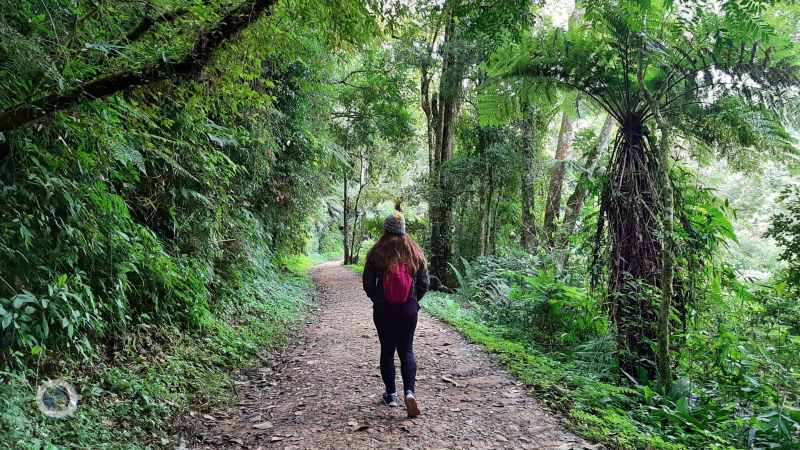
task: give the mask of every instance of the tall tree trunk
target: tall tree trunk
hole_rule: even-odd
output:
[[[498,204],[498,200],[494,197],[496,197],[495,175],[494,170],[490,168],[489,173],[489,181],[488,179],[489,186],[487,198],[488,202],[488,221],[486,241],[487,253],[490,255],[495,253],[494,244],[494,236],[496,219]]]
[[[469,239],[464,240],[465,232],[465,220],[460,220],[455,222],[455,236],[457,237],[454,241],[454,253],[462,255],[469,249],[473,250],[475,249],[469,246],[473,245],[473,240]],[[466,206],[469,202],[460,200],[456,201],[454,198],[454,202],[459,209],[456,213],[458,217],[464,217]],[[464,245],[466,240],[469,245]]]
[[[433,105],[431,104],[430,89],[431,77],[428,66],[421,67],[420,84],[421,107],[425,115],[426,129],[426,140],[428,152],[428,168],[434,168],[435,140],[435,121]]]
[[[535,182],[539,172],[537,168],[541,161],[542,147],[547,130],[549,119],[548,115],[538,110],[532,110],[527,113],[521,124],[522,138],[522,157],[523,165],[521,185],[522,214],[521,241],[522,248],[531,253],[535,251],[537,244],[537,230],[535,214],[535,203],[536,193]]]
[[[486,175],[492,170],[487,160],[487,152],[488,142],[483,128],[478,129],[478,140],[479,164],[480,172],[483,176],[479,177],[479,203],[478,208],[480,225],[479,234],[479,256],[483,257],[487,255],[489,251],[488,246],[488,239],[490,226],[491,206],[491,188],[489,179]]]
[[[344,263],[349,264],[350,257],[349,253],[350,247],[348,244],[349,230],[349,210],[348,187],[348,177],[346,171],[343,177],[343,183],[344,187],[343,192],[343,207],[342,211],[343,223],[342,231],[343,239]]]
[[[456,52],[447,47],[455,37],[456,29],[455,20],[450,10],[442,45],[445,49],[442,61],[442,72],[439,85],[438,101],[433,102],[437,112],[433,125],[435,130],[434,167],[432,167],[432,186],[430,203],[431,245],[430,271],[440,278],[445,285],[452,285],[454,281],[449,266],[452,251],[451,246],[451,231],[453,221],[451,195],[449,191],[449,182],[444,171],[444,166],[452,157],[455,123],[459,108],[465,67]]]
[[[493,253],[491,245],[491,238],[493,227],[493,219],[495,206],[494,201],[494,192],[493,171],[489,168],[488,176],[481,180],[480,213],[480,256],[486,256]]]
[[[494,176],[492,176],[491,187],[491,195],[489,196],[491,207],[490,221],[488,241],[488,253],[492,255],[496,254],[496,240],[498,232],[497,226],[498,222],[498,215],[500,199],[500,193],[496,191],[496,187],[494,181]],[[491,175],[494,175],[493,171]]]
[[[664,240],[662,254],[661,300],[659,308],[658,329],[657,367],[659,376],[659,384],[664,392],[668,392],[672,383],[670,349],[670,317],[673,294],[674,272],[674,246],[673,242],[674,220],[674,198],[669,175],[669,168],[668,153],[662,150],[662,154],[659,162],[660,170],[660,182],[662,190],[663,214],[663,224]],[[668,131],[662,130],[661,140],[669,141]]]
[[[479,220],[480,224],[479,231],[479,256],[486,256],[486,240],[488,225],[489,210],[486,181],[481,178],[479,189]]]
[[[544,220],[543,229],[545,237],[551,245],[553,242],[553,235],[555,231],[555,222],[558,218],[561,201],[561,197],[565,167],[565,162],[574,137],[574,120],[568,112],[563,112],[562,119],[558,139],[554,165],[551,170]]]
[[[431,66],[429,62],[433,55],[434,47],[439,35],[441,24],[439,21],[434,29],[430,41],[427,46],[427,54],[428,60],[420,66],[420,104],[425,116],[426,128],[426,141],[428,149],[428,167],[432,170],[435,165],[436,126],[437,104],[435,100],[432,101],[430,90],[430,85],[433,78],[431,71]]]
[[[658,153],[658,174],[657,178],[660,192],[662,223],[662,267],[660,283],[661,295],[658,316],[656,365],[658,374],[659,385],[664,393],[669,392],[672,382],[670,348],[670,320],[674,291],[674,195],[671,182],[669,159],[671,148],[671,131],[661,113],[660,106],[655,98],[649,97],[652,111],[660,132],[660,136],[654,148]]]
[[[522,171],[521,187],[522,213],[522,222],[520,239],[520,243],[523,249],[531,253],[534,248],[535,231],[534,208],[534,193],[533,158],[534,152],[532,134],[533,133],[531,121],[527,116],[521,121],[522,141],[522,162],[523,166]]]
[[[619,131],[614,156],[611,160],[601,206],[601,210],[607,219],[610,250],[609,261],[610,265],[608,292],[611,318],[618,332],[618,346],[620,353],[620,368],[635,377],[641,369],[652,380],[656,374],[656,356],[652,343],[657,341],[657,312],[653,302],[652,289],[660,286],[662,274],[662,241],[658,197],[660,193],[654,181],[658,168],[646,137],[641,114],[633,114],[625,119]],[[602,220],[598,225],[598,232],[602,232]]]
[[[575,233],[578,219],[587,195],[589,179],[596,168],[600,157],[607,148],[610,142],[611,136],[614,126],[614,119],[609,115],[607,115],[596,141],[586,159],[584,166],[584,171],[580,176],[576,184],[574,191],[567,201],[567,207],[565,213],[562,236],[564,241]]]
[[[359,211],[359,205],[363,190],[368,183],[367,172],[369,166],[368,159],[367,161],[363,152],[360,155],[360,164],[359,187],[353,206],[354,217],[352,227],[352,234],[350,242],[350,252],[349,250],[350,259],[349,264],[354,264],[358,263],[359,251],[362,237],[358,235],[359,229],[359,221],[362,215]]]

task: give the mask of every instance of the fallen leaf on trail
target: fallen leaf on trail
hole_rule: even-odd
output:
[[[202,417],[209,420],[216,421],[216,418],[208,414],[204,414]]]
[[[271,422],[267,421],[254,425],[254,428],[259,429],[268,429],[273,427],[273,425]]]
[[[502,442],[508,442],[508,439],[504,436],[500,434],[496,434],[495,437],[497,441]]]
[[[270,442],[278,442],[283,440],[285,438],[277,436],[273,436],[270,438]]]
[[[441,378],[444,381],[452,384],[456,387],[462,387],[462,385],[451,378],[445,375],[442,375]]]
[[[362,424],[362,425],[355,426],[352,428],[351,429],[352,432],[358,432],[367,430],[371,427],[370,426],[366,424]]]

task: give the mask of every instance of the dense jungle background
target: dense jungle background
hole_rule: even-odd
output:
[[[347,0],[0,0],[0,448],[174,448],[182,416],[230,401],[230,370],[249,365],[289,340],[290,332],[314,307],[314,288],[304,272],[316,262],[340,258],[358,270],[386,215],[401,204],[410,234],[423,246],[444,288],[425,300],[424,308],[494,353],[548,406],[566,416],[571,430],[613,449],[800,449],[800,195],[797,130],[800,107],[800,4],[767,0],[598,0],[594,1],[466,0],[367,1]],[[81,407],[69,421],[43,417],[33,399],[40,381],[64,378],[81,388]]]

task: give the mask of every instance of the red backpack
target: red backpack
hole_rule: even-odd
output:
[[[409,266],[404,263],[394,263],[385,271],[382,282],[385,301],[389,304],[405,304],[408,299],[413,282],[413,278]]]

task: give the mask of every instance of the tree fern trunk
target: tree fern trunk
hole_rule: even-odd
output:
[[[656,323],[658,315],[653,302],[653,289],[660,286],[662,271],[662,244],[658,211],[658,188],[653,181],[658,169],[645,135],[641,116],[634,115],[627,118],[619,133],[610,167],[602,204],[608,224],[610,255],[608,298],[611,318],[617,329],[621,368],[635,377],[641,369],[651,380],[656,374],[655,360],[656,356],[652,345],[657,339]]]

